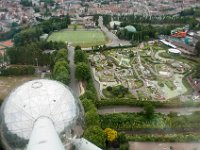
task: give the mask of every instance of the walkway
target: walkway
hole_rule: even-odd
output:
[[[98,22],[98,24],[101,29],[106,35],[109,39],[110,41],[111,42],[105,45],[109,46],[113,46],[126,45],[131,45],[131,43],[130,42],[125,40],[121,40],[113,33],[108,30],[103,24],[103,18],[104,17],[100,16]]]
[[[190,143],[192,142],[188,143],[184,143],[176,142],[171,143],[157,142],[129,142],[129,150],[173,150],[171,149],[176,150],[195,150],[200,149],[200,143],[194,143],[196,142]]]
[[[122,113],[135,113],[143,111],[143,108],[139,107],[123,106],[110,106],[106,107],[103,107],[98,109],[98,113],[103,115],[105,114]],[[186,108],[186,107],[184,108],[155,108],[155,112],[159,113],[168,114],[171,112],[175,112],[181,115],[189,115],[194,112],[196,111],[200,111],[200,107],[192,107]]]
[[[74,56],[74,47],[70,46],[68,46],[68,59],[70,63],[69,62],[70,72],[70,82],[69,86],[72,90],[75,95],[78,96],[80,95],[79,86],[79,84],[75,77],[75,71]]]

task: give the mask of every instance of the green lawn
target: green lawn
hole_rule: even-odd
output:
[[[62,31],[55,32],[50,35],[48,39],[48,41],[61,41],[70,43],[75,46],[78,45],[80,45],[82,47],[89,47],[97,45],[102,45],[106,43],[106,38],[102,32],[100,31],[81,30],[75,30],[77,31],[69,30],[60,30]]]

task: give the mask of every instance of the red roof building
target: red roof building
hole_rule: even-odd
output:
[[[13,42],[10,40],[6,40],[8,41],[0,42],[0,45],[7,47],[12,47],[13,46]]]

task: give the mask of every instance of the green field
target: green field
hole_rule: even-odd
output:
[[[80,45],[82,47],[89,47],[97,45],[102,45],[106,43],[106,38],[102,32],[100,31],[82,30],[75,30],[77,31],[69,30],[60,30],[62,31],[55,32],[50,35],[48,39],[48,41],[61,41],[70,43],[75,46],[78,45]]]

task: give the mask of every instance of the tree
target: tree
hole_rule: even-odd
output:
[[[53,78],[58,81],[62,82],[64,84],[68,84],[69,82],[69,66],[67,60],[67,50],[63,48],[64,49],[60,49],[57,53],[55,57],[55,65],[53,67]]]
[[[145,112],[144,113],[147,119],[152,119],[154,115],[154,106],[153,108],[152,104],[147,104],[144,106],[144,110]]]
[[[68,63],[64,60],[60,60],[56,62],[53,69],[53,74],[57,74],[60,70],[60,67],[64,66],[68,71],[69,69]]]
[[[60,66],[59,69],[58,67],[56,72],[53,76],[54,79],[63,83],[64,84],[68,84],[69,82],[69,73],[65,66]]]
[[[97,112],[97,109],[96,108],[92,108],[92,109],[85,113],[85,120],[87,127],[96,125],[99,126],[100,125],[100,121],[99,116]]]
[[[144,40],[147,41],[149,40],[149,36],[147,34],[145,37],[144,35]]]
[[[76,50],[75,53],[75,58],[74,56],[75,62],[75,63],[84,62],[88,63],[87,62],[87,57],[85,52],[81,50]]]
[[[76,31],[77,29],[77,25],[75,23],[73,26],[73,30]]]
[[[198,56],[200,56],[200,41],[198,41],[195,46],[195,49]]]
[[[85,138],[94,144],[103,149],[105,148],[106,142],[105,144],[106,140],[106,137],[103,130],[98,126],[92,126],[90,127],[85,130],[83,135],[84,137]]]
[[[81,50],[81,48],[78,44],[75,48],[75,50]]]
[[[56,55],[55,61],[63,60],[67,60],[67,50],[63,48],[64,49],[59,50],[57,54]]]
[[[90,90],[86,90],[85,93],[80,97],[84,99],[84,98],[92,100],[94,102],[96,99],[96,93],[94,93],[94,92]],[[87,86],[89,86],[88,84]]]
[[[32,6],[32,2],[28,0],[21,0],[20,3],[22,5],[25,7],[29,7]]]
[[[42,33],[42,32],[41,28],[35,27],[31,28],[30,28],[23,30],[15,35],[13,38],[13,39],[15,46],[24,46],[25,44],[29,44],[31,42],[39,41],[39,38]]]
[[[113,30],[117,30],[117,26],[114,22]]]
[[[87,80],[90,78],[90,70],[89,66],[85,63],[78,63],[76,66],[75,74],[76,78],[80,81]]]
[[[87,112],[92,109],[96,107],[95,106],[93,102],[91,101],[93,100],[88,99],[84,98],[86,99],[82,99],[81,101],[84,108],[84,111]]]

